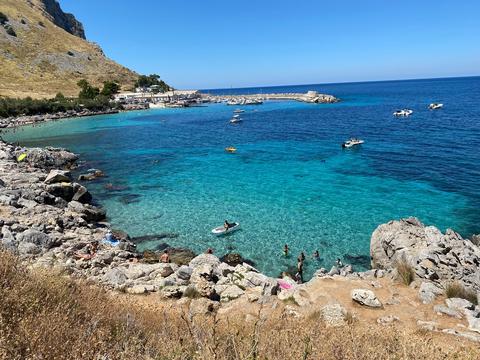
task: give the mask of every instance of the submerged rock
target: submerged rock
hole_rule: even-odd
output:
[[[255,266],[255,263],[253,261],[246,259],[243,258],[240,254],[236,253],[228,253],[226,254],[220,258],[220,261],[226,263],[231,266],[236,266],[240,264],[246,263],[252,266]]]

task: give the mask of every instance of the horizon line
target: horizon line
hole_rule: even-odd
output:
[[[346,84],[372,83],[388,82],[399,81],[408,81],[431,80],[454,79],[467,78],[471,78],[480,77],[480,73],[479,75],[450,76],[439,77],[425,78],[415,78],[397,79],[375,80],[348,81],[333,82],[319,83],[297,84],[270,85],[247,86],[223,88],[202,88],[198,91],[223,90],[243,89],[266,88],[284,87],[299,86],[327,85]]]

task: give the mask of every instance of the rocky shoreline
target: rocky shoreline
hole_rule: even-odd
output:
[[[379,299],[374,291],[380,286],[379,281],[393,281],[399,277],[397,265],[400,260],[406,262],[415,272],[410,288],[418,290],[418,299],[424,304],[433,304],[453,281],[480,295],[480,248],[451,230],[443,234],[433,226],[425,226],[417,219],[411,218],[380,225],[372,235],[371,244],[372,270],[355,273],[350,265],[329,269],[319,269],[311,280],[303,284],[297,284],[289,275],[279,279],[266,276],[239,258],[233,264],[227,256],[224,262],[212,254],[189,254],[170,263],[159,263],[159,253],[139,254],[127,234],[117,232],[118,242],[103,241],[110,226],[106,221],[106,211],[91,204],[92,197],[86,188],[72,179],[70,170],[75,167],[78,157],[65,149],[45,148],[22,148],[0,141],[0,243],[2,247],[15,253],[31,267],[45,267],[104,286],[109,289],[134,294],[155,293],[166,299],[201,299],[203,311],[210,311],[236,299],[251,303],[266,304],[275,301],[293,302],[297,307],[286,307],[291,316],[301,316],[299,308],[310,309],[323,281],[351,282],[362,286],[351,290],[350,300],[362,307],[373,309],[396,305],[397,298]],[[464,299],[447,299],[446,305],[436,304],[433,311],[449,316],[465,318],[469,330],[480,332],[480,307]],[[325,322],[344,323],[347,313],[342,304],[335,302],[321,308]],[[468,332],[467,337],[480,342],[480,337]],[[438,325],[422,324],[433,329],[438,329]],[[20,163],[17,157],[27,154]]]
[[[113,109],[101,110],[95,111],[86,109],[79,111],[72,110],[50,114],[27,115],[16,117],[0,118],[0,129],[13,128],[28,125],[39,124],[45,122],[53,121],[70,118],[93,116],[98,115],[115,114],[121,111],[126,111],[143,110],[149,108],[144,104],[128,104],[130,105],[125,105],[123,110]]]

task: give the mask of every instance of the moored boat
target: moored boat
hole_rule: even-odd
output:
[[[223,225],[215,228],[210,232],[216,236],[220,236],[234,232],[240,229],[240,224],[237,222],[235,222],[231,224],[232,226],[228,228],[226,228]]]
[[[226,147],[225,150],[226,152],[231,153],[235,153],[237,150],[238,149],[232,146],[228,146],[230,147]]]
[[[342,146],[344,148],[350,148],[354,146],[360,145],[364,143],[364,140],[353,138],[351,138],[343,143]]]
[[[394,116],[405,116],[403,117],[410,116],[413,112],[413,110],[409,109],[401,109],[403,110],[398,110],[393,113]]]
[[[431,103],[428,107],[428,109],[432,110],[436,110],[442,108],[443,106],[443,104],[441,103]]]

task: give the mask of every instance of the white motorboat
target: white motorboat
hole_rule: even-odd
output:
[[[233,118],[238,118],[241,116],[239,114],[235,114],[234,113]]]
[[[241,118],[237,117],[233,117],[230,121],[231,124],[234,124],[239,123],[243,121]]]
[[[436,110],[442,108],[443,106],[443,104],[441,103],[431,103],[428,107],[428,109],[432,110]]]
[[[353,138],[351,138],[343,143],[342,146],[344,148],[350,148],[354,146],[360,145],[364,143],[364,140]]]
[[[237,222],[231,224],[232,226],[227,229],[223,226],[224,225],[215,228],[210,232],[216,236],[220,236],[231,233],[240,229],[240,224]]]
[[[263,104],[263,101],[259,99],[247,99],[244,104],[245,105],[259,105]]]
[[[398,110],[393,113],[394,116],[402,116],[406,117],[411,115],[413,112],[413,110],[409,109],[401,109],[403,110]]]
[[[149,108],[153,109],[154,108],[165,108],[166,106],[167,105],[163,102],[155,102],[157,103],[152,102],[150,103],[149,104]]]

